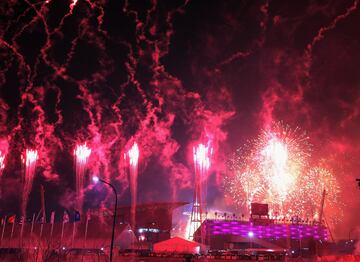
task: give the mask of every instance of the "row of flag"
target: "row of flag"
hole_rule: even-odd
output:
[[[6,217],[1,219],[1,225],[5,224],[6,223],[12,224],[16,223],[16,215],[12,215],[8,217]],[[63,223],[68,223],[70,222],[70,218],[68,212],[64,211],[62,222]],[[81,216],[79,211],[75,211],[73,219],[73,222],[77,222],[81,220]],[[55,211],[51,212],[50,221],[51,224],[54,224],[55,220]],[[26,222],[24,216],[21,216],[19,222],[19,224],[23,224]],[[86,214],[86,219],[90,221],[91,217],[89,210]],[[38,222],[43,223],[45,223],[45,220],[43,216]],[[28,220],[28,222],[35,222],[33,216],[33,220]]]

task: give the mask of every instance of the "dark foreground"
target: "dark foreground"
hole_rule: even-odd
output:
[[[246,254],[238,255],[220,253],[203,256],[180,254],[171,254],[165,253],[161,254],[153,253],[142,254],[136,253],[115,253],[114,256],[113,261],[122,261],[126,262],[137,261],[151,262],[160,261],[164,262],[166,261],[173,262],[180,261],[184,262],[207,261],[211,262],[230,261],[241,261],[245,262],[252,261],[270,261],[277,262],[281,261],[308,262],[316,261],[317,262],[331,262],[344,261],[348,262],[355,261],[360,261],[360,255],[350,255],[328,256],[309,258],[305,258],[299,257],[295,258],[291,258],[283,254]],[[87,249],[88,250],[75,249],[65,252],[40,252],[36,249],[27,250],[21,249],[6,249],[2,248],[0,251],[0,261],[25,261],[40,262],[44,261],[51,262],[69,261],[74,262],[78,261],[87,262],[104,262],[109,261],[109,257],[103,250]]]
[[[265,261],[285,261],[285,256],[277,254],[257,255],[244,254],[240,255],[222,254],[199,256],[186,254],[166,253],[161,254],[153,253],[140,254],[138,253],[115,253],[114,256],[113,261],[172,261],[185,261],[187,262],[194,261],[254,261],[258,260]],[[109,256],[102,251],[104,250],[86,250],[74,249],[67,252],[40,252],[36,249],[27,250],[19,249],[0,249],[0,261],[46,261],[50,262],[54,261],[96,261],[101,262],[109,261]]]

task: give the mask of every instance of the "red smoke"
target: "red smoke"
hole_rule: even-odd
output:
[[[192,158],[193,143],[211,141],[213,156],[209,179],[215,174],[213,198],[223,203],[221,188],[228,155],[241,143],[256,136],[260,130],[280,121],[307,131],[314,146],[314,162],[323,161],[341,179],[345,192],[353,192],[352,182],[359,167],[358,159],[360,142],[359,137],[360,97],[357,71],[359,58],[358,31],[358,0],[348,2],[302,3],[296,5],[266,1],[259,3],[244,1],[213,2],[206,6],[198,2],[186,1],[181,2],[147,1],[141,4],[130,1],[48,1],[35,3],[28,1],[2,1],[0,11],[6,19],[0,27],[1,68],[0,131],[0,150],[8,153],[5,159],[4,180],[18,176],[16,159],[25,148],[37,148],[39,157],[37,169],[41,182],[71,187],[74,180],[72,166],[62,169],[63,159],[67,159],[76,143],[87,141],[92,153],[88,163],[89,175],[95,174],[116,183],[122,196],[126,195],[129,183],[123,154],[128,150],[128,143],[137,142],[141,151],[139,170],[139,186],[144,186],[145,195],[155,199],[190,200],[194,177]],[[148,184],[149,177],[162,183],[163,190],[154,191],[155,184]],[[359,203],[351,197],[349,211]],[[356,223],[354,216],[350,215],[346,218],[350,224]],[[67,188],[64,193],[66,200],[71,191]],[[344,193],[344,199],[349,199],[350,194]],[[109,199],[105,197],[104,206]]]

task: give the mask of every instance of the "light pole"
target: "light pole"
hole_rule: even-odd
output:
[[[351,240],[351,233],[357,228],[351,228],[349,231],[348,235],[349,239],[349,243]]]
[[[115,203],[113,217],[112,233],[110,249],[110,262],[112,262],[113,254],[114,237],[115,231],[116,220],[117,202],[117,193],[116,189],[113,185],[106,181],[96,176],[93,176],[93,182],[96,183],[100,181],[101,182],[111,187],[115,196]]]

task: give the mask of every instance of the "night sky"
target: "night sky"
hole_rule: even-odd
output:
[[[26,147],[39,150],[39,158],[27,213],[37,212],[40,207],[39,185],[44,184],[48,212],[55,210],[61,213],[64,208],[72,208],[75,186],[73,150],[76,144],[86,142],[92,149],[87,176],[97,174],[111,181],[119,188],[122,204],[129,204],[130,198],[127,173],[122,156],[134,140],[140,145],[138,193],[139,202],[180,201],[192,201],[193,180],[192,147],[195,143],[211,140],[214,156],[209,183],[209,206],[224,208],[223,178],[227,160],[237,147],[258,135],[260,131],[279,121],[306,131],[313,146],[312,162],[320,162],[335,174],[341,186],[344,209],[344,221],[334,229],[339,237],[347,237],[349,231],[359,227],[358,212],[360,196],[355,180],[360,174],[360,1],[257,1],[245,0],[223,1],[185,1],[49,0],[45,1],[23,0],[9,0],[0,2],[0,143],[2,152],[7,152],[4,171],[1,176],[1,193],[0,216],[20,212],[22,166],[20,157]],[[107,206],[111,201],[104,186],[92,186],[88,180],[85,207]]]

